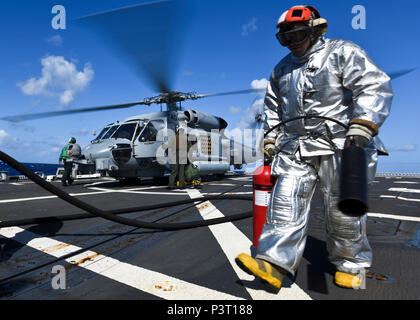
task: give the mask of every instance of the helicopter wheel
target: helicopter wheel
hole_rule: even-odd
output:
[[[125,177],[127,178],[122,178],[118,179],[121,184],[133,185],[137,185],[141,183],[141,179],[137,177]]]
[[[169,178],[167,177],[154,177],[153,179],[155,184],[160,185],[168,185],[169,181]]]

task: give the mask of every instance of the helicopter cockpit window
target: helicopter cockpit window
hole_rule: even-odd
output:
[[[99,141],[106,132],[108,131],[109,127],[105,127],[93,141]]]
[[[137,125],[136,121],[135,123],[132,123],[122,124],[115,133],[115,134],[111,137],[116,139],[118,138],[122,138],[127,139],[131,141],[135,130]]]
[[[161,135],[159,135],[159,131],[163,129],[164,127],[164,122],[159,120],[153,120],[148,123],[146,127],[143,131],[139,138],[140,143],[141,142],[154,141],[161,141],[162,139]]]
[[[111,127],[102,138],[103,139],[107,139],[111,137],[113,133],[117,130],[119,126],[117,125],[112,127]]]
[[[140,122],[136,130],[135,137],[134,135],[134,140],[136,140],[141,132],[144,128],[144,123],[142,122]]]

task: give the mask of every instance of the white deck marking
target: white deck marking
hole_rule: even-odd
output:
[[[368,213],[368,217],[374,217],[388,219],[400,220],[416,222],[420,222],[420,217],[404,216],[387,214],[375,213]]]
[[[252,180],[252,176],[250,177],[233,177],[228,179],[233,180],[241,180],[239,181],[246,180]]]
[[[420,189],[415,189],[399,188],[389,188],[388,191],[398,192],[405,193],[420,193]]]
[[[244,191],[242,192],[227,192],[223,194],[225,195],[242,195],[253,194],[253,191]],[[202,195],[220,195],[220,192],[210,192],[208,193],[202,193]]]
[[[252,281],[254,277],[247,274],[238,267],[234,261],[237,255],[241,253],[246,253],[250,254],[250,248],[252,244],[250,240],[232,223],[225,223],[223,224],[208,226],[221,247],[232,267],[240,279],[248,281]],[[265,291],[263,287],[259,290],[253,289],[245,286],[245,288],[254,300],[309,300],[312,298],[294,283],[293,283],[290,288],[282,288],[277,295]],[[196,206],[205,221],[206,220],[225,216],[210,202],[208,201]],[[197,190],[188,190],[188,193],[192,199],[199,198],[203,195]]]
[[[95,192],[73,193],[68,194],[76,197],[79,196],[96,195],[100,194],[109,193],[140,193],[136,191],[139,190],[147,190],[159,188],[163,188],[160,186],[156,186],[152,187],[134,188],[123,190],[119,190],[109,189],[103,188],[91,187],[88,189],[95,190],[97,191]],[[51,196],[46,196],[32,197],[24,198],[10,199],[0,200],[0,203],[8,203],[28,201],[51,199],[57,198],[59,197],[53,195]],[[144,193],[151,194],[155,194],[152,192],[146,192]],[[162,194],[172,194],[170,193],[159,193]]]
[[[399,196],[387,195],[380,195],[380,198],[396,199],[398,200],[409,201],[416,202],[420,202],[420,199],[408,198]]]
[[[39,197],[32,197],[24,198],[12,199],[0,200],[0,203],[6,203],[19,202],[28,201],[39,200],[48,199],[59,198],[56,196],[41,196]],[[107,193],[113,191],[99,191],[101,192],[97,192],[77,193],[70,193],[71,196],[80,196],[93,195]]]
[[[189,189],[175,189],[170,192],[148,191],[142,191],[145,189],[147,190],[157,188],[163,188],[161,187],[149,187],[145,188],[130,189],[116,190],[112,190],[112,192],[125,193],[142,194],[163,195],[187,195],[187,193]],[[241,192],[228,192],[225,194],[236,195],[242,195],[253,194],[253,192],[251,191],[245,191]],[[105,191],[110,189],[101,188],[97,187],[89,187],[89,189],[101,191]],[[202,193],[202,195],[220,195],[220,192],[208,192],[206,193]]]
[[[65,261],[96,273],[108,278],[164,299],[179,300],[243,300],[243,298],[238,297],[197,285],[161,273],[156,272],[123,262],[116,259],[99,254],[93,251],[89,250],[66,259]],[[58,258],[81,249],[82,248],[76,246],[38,235],[18,227],[0,228],[0,234],[5,237],[12,239],[35,249]]]
[[[163,188],[160,186],[158,187],[154,187],[140,188],[130,189],[116,190],[112,190],[112,192],[121,193],[141,194],[161,195],[173,195],[177,196],[182,195],[186,195],[185,190],[179,190],[184,193],[171,192],[147,191],[140,191],[143,190],[147,190],[159,188]],[[91,187],[88,189],[97,190],[104,190],[102,191],[109,190],[109,189],[95,187]],[[178,191],[178,190],[174,190],[174,191]]]
[[[419,182],[407,181],[396,181],[393,183],[398,184],[419,184]]]

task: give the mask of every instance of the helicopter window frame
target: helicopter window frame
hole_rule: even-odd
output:
[[[93,142],[98,141],[98,143],[101,139],[102,141],[102,138],[111,127],[112,126],[108,126],[104,127],[96,138],[91,141]]]
[[[136,141],[141,135],[141,134],[146,127],[146,125],[144,121],[142,120],[138,120],[137,122],[137,126],[134,133],[132,141]]]
[[[159,138],[159,131],[154,124],[158,123],[160,128],[165,128],[165,121],[163,120],[149,120],[145,125],[142,131],[139,135],[137,140],[141,143],[150,142],[162,142],[165,140],[161,139],[157,139]],[[143,139],[141,139],[145,137],[143,135],[146,133],[149,127],[153,127],[154,131],[150,136]]]
[[[113,135],[120,126],[120,124],[116,125],[111,126],[107,132],[102,139],[102,140],[111,139]],[[110,134],[109,135],[109,136],[106,135]]]
[[[130,141],[132,141],[137,128],[138,122],[126,122],[128,123],[123,123],[118,127],[120,128],[116,129],[111,138],[116,139],[126,139]],[[130,126],[132,127],[131,131],[130,137],[129,138],[121,137],[116,136],[119,134],[123,127],[127,127]]]

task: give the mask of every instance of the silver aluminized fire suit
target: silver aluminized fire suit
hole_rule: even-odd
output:
[[[257,257],[279,266],[294,274],[302,257],[306,243],[307,227],[310,204],[318,180],[323,194],[327,235],[327,246],[330,261],[342,272],[358,273],[372,264],[372,252],[366,234],[366,217],[349,217],[340,212],[337,207],[339,192],[339,173],[341,154],[346,138],[346,129],[333,122],[316,119],[306,119],[288,123],[280,129],[269,134],[266,139],[272,138],[276,140],[277,153],[272,162],[272,174],[278,177],[269,202],[266,222],[258,244]],[[347,125],[352,122],[363,123],[379,128],[383,123],[389,114],[393,97],[390,78],[373,63],[364,50],[350,41],[331,39],[320,37],[303,57],[297,57],[290,53],[277,65],[272,73],[265,100],[265,132],[282,121],[304,115],[316,115],[329,117],[340,121]],[[378,152],[386,152],[377,135],[366,148],[369,181],[375,176]]]

